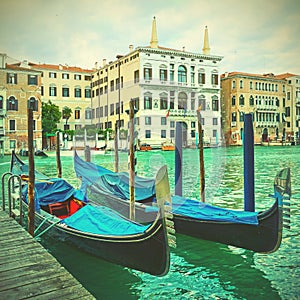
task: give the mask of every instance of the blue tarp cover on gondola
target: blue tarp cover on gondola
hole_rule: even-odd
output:
[[[257,212],[239,211],[221,208],[214,206],[195,200],[187,199],[176,195],[172,197],[172,213],[187,216],[197,219],[203,220],[207,220],[219,222],[230,222],[247,224],[258,225]]]
[[[179,215],[182,215],[201,220],[221,222],[228,222],[258,225],[257,212],[239,211],[216,207],[196,200],[188,199],[175,195],[172,198],[172,212]],[[93,163],[88,163],[84,161],[76,154],[74,157],[74,165],[77,176],[82,178],[83,188],[87,185],[93,184],[93,187],[107,194],[123,199],[129,199],[129,177],[128,173],[116,173],[106,169]],[[136,201],[148,198],[155,194],[155,183],[154,179],[150,179],[139,177],[135,177],[135,197]]]
[[[50,179],[46,181],[35,182],[34,195],[35,193],[35,207],[38,212],[41,206],[47,205],[58,202],[62,202],[67,200],[71,197],[74,197],[79,200],[86,202],[85,196],[81,191],[74,188],[67,182],[59,178],[55,179]],[[28,184],[23,187],[22,193],[25,197],[25,201],[28,202]]]
[[[95,234],[108,235],[119,236],[132,235],[142,233],[146,231],[151,225],[141,225],[128,220],[123,217],[110,209],[110,208],[102,206],[98,206],[86,205],[74,214],[61,222],[71,227],[78,230]]]
[[[108,194],[112,194],[122,199],[129,199],[129,174],[125,172],[116,173],[97,165],[93,163],[83,161],[75,152],[74,159],[74,166],[77,177],[81,178],[82,182],[81,190],[84,192],[86,191],[86,187],[92,184],[97,186],[98,189],[104,193]],[[145,199],[152,197],[155,193],[155,180],[153,179],[143,178],[135,175],[135,198],[137,201]]]

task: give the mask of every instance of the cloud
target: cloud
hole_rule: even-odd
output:
[[[158,0],[147,1],[135,0],[91,0],[87,2],[78,0],[51,1],[31,0],[12,0],[0,2],[0,18],[2,25],[0,31],[1,47],[0,51],[20,60],[27,59],[37,62],[44,62],[56,64],[63,63],[92,68],[96,61],[101,62],[104,57],[109,61],[114,60],[117,54],[128,54],[128,46],[132,43],[134,47],[150,45],[152,16],[156,16],[159,45],[171,48],[180,49],[185,45],[186,51],[197,52],[202,52],[204,29],[208,25],[211,54],[225,56],[221,63],[221,69],[228,71],[236,70],[257,73],[262,71],[291,72],[300,74],[300,62],[298,58],[300,51],[300,42],[297,36],[300,30],[300,8],[298,0],[275,0],[271,2],[266,0],[253,0],[247,2],[236,0],[211,1],[191,0],[187,1],[171,0],[162,1]]]

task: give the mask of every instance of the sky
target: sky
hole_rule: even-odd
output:
[[[1,0],[0,4],[0,53],[7,53],[9,62],[27,60],[34,63],[63,64],[91,69],[95,66],[95,61],[102,65],[102,60],[114,61],[119,54],[126,55],[129,51],[129,45],[136,47],[150,45],[151,31],[153,17],[156,17],[159,46],[181,50],[184,46],[187,52],[202,53],[205,26],[208,27],[211,54],[223,57],[220,66],[220,73],[238,71],[259,74],[270,73],[279,74],[287,72],[300,75],[300,0],[250,0],[246,1],[234,0],[128,0]]]

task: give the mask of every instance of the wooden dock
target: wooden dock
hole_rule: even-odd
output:
[[[0,210],[0,299],[37,299],[96,299],[64,268],[58,262],[43,246],[33,239],[29,233],[24,229],[13,219],[8,217],[7,213]]]

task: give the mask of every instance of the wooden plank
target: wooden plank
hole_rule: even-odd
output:
[[[54,299],[58,298],[73,299],[96,299],[64,268],[63,268],[55,258],[26,232],[14,219],[10,218],[6,212],[0,211],[0,270],[0,299],[20,299],[29,298],[36,299]]]
[[[30,299],[36,300],[40,300],[59,299],[69,299],[67,300],[76,299],[94,299],[94,297],[92,296],[84,290],[79,286],[74,286],[70,287],[67,287],[59,290],[51,291],[47,293],[31,297]]]

